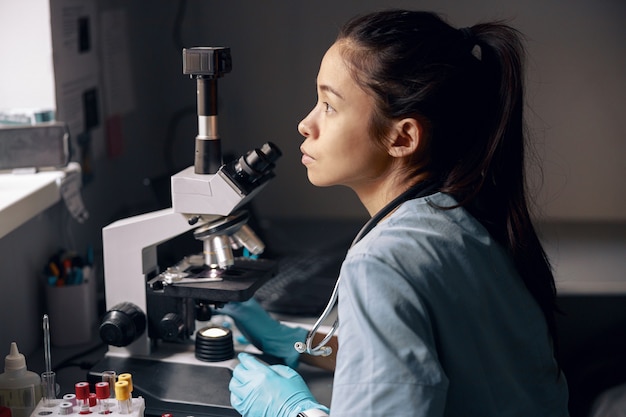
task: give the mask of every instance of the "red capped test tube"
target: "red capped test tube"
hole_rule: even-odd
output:
[[[75,384],[75,391],[77,402],[78,407],[79,405],[79,414],[88,414],[92,411],[90,411],[89,396],[90,398],[89,384],[86,382],[79,382]]]
[[[109,402],[110,392],[110,387],[108,382],[98,382],[95,386],[96,396],[98,407],[98,414],[111,414],[111,409],[110,411],[111,406]]]

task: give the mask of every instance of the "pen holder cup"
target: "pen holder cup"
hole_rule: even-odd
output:
[[[93,340],[97,315],[97,303],[95,281],[92,277],[86,278],[82,283],[73,285],[55,286],[46,286],[47,313],[49,317],[50,327],[50,340],[52,345],[59,347],[78,345],[87,343]]]

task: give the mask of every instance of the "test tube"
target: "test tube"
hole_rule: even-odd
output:
[[[132,399],[130,393],[129,381],[124,380],[115,382],[115,393],[118,404],[118,414],[130,414],[132,411]]]
[[[132,398],[133,389],[132,374],[128,373],[123,373],[118,376],[118,380],[121,381],[127,381],[129,385],[129,393]]]
[[[98,414],[107,414],[111,413],[109,400],[110,396],[110,387],[108,382],[98,382],[95,386],[96,396],[98,404]]]
[[[90,393],[88,403],[89,403],[89,407],[92,408],[96,407],[97,404],[97,400],[96,393]]]
[[[70,402],[66,401],[64,401],[59,404],[59,410],[58,414],[63,415],[69,415],[73,414],[73,409],[74,405]]]
[[[51,371],[46,371],[41,374],[42,383],[43,399],[44,399],[43,404],[46,407],[53,407],[56,405],[54,400],[56,399],[56,376],[55,372]]]
[[[86,382],[79,382],[75,384],[75,392],[79,409],[79,414],[90,414],[89,406],[90,408],[89,399],[90,395],[89,388],[89,384]]]
[[[76,395],[72,393],[67,393],[62,396],[63,402],[68,402],[72,404],[72,406],[76,406],[77,404]]]
[[[103,382],[107,382],[109,384],[110,398],[115,398],[115,393],[114,388],[116,380],[116,372],[112,370],[107,370],[109,371],[104,371],[102,374],[102,380]]]

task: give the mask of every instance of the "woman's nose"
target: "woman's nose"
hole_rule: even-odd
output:
[[[298,130],[300,134],[306,138],[314,134],[313,128],[314,129],[312,118],[312,115],[313,111],[311,111],[298,125]]]
[[[309,136],[310,132],[308,127],[306,123],[306,118],[301,121],[300,122],[297,127],[300,134],[305,137],[305,138]]]

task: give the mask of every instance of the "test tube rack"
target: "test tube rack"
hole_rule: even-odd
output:
[[[91,414],[95,417],[101,417],[101,413],[98,405],[89,408],[89,412],[81,411],[79,406],[67,401],[61,399],[49,400],[42,399],[30,417],[48,417],[65,416],[76,417],[78,416],[85,417]],[[142,397],[132,398],[131,408],[130,413],[121,414],[117,402],[113,397],[109,399],[111,406],[106,417],[144,417],[145,401]]]

